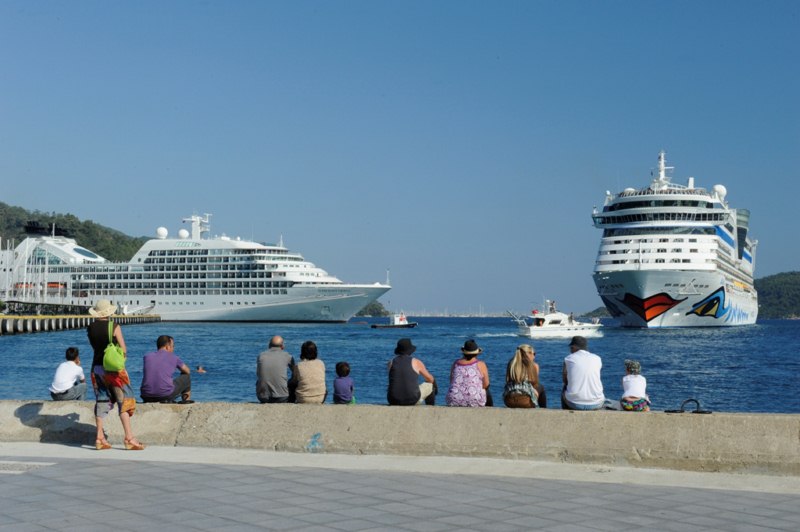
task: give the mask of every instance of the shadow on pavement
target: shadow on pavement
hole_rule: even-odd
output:
[[[84,443],[95,440],[96,428],[93,424],[80,423],[78,413],[70,413],[63,415],[52,415],[42,414],[43,403],[29,403],[16,409],[13,414],[26,426],[39,429],[41,432],[38,440],[43,443]]]

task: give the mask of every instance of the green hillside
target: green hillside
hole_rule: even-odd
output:
[[[0,202],[0,235],[3,239],[3,247],[13,238],[19,244],[25,237],[24,226],[31,221],[37,222],[44,227],[50,227],[54,222],[57,229],[66,231],[68,236],[75,239],[78,243],[109,260],[116,261],[128,261],[147,239],[146,237],[133,238],[113,229],[97,224],[92,221],[81,221],[72,214],[45,213],[38,211],[30,211]]]
[[[756,280],[755,285],[759,295],[759,319],[796,318],[800,318],[800,272],[796,271],[776,274]]]
[[[370,316],[376,316],[381,317],[390,315],[389,311],[377,300],[369,304],[356,314],[357,317]]]

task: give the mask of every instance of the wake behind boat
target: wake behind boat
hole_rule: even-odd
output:
[[[582,322],[575,320],[572,314],[568,314],[557,311],[554,300],[546,300],[543,312],[534,309],[530,316],[526,318],[508,310],[507,312],[517,324],[517,335],[529,338],[567,338],[578,335],[589,338],[602,337],[602,326],[596,318],[591,322]]]
[[[417,326],[417,322],[409,322],[407,318],[403,312],[391,315],[389,323],[385,324],[372,324],[370,328],[413,328]]]
[[[280,244],[270,245],[223,236],[208,238],[202,237],[211,230],[207,213],[204,218],[196,215],[182,221],[191,223],[191,232],[181,228],[177,238],[169,238],[167,228],[157,228],[157,237],[146,242],[128,263],[112,262],[79,245],[75,240],[53,230],[48,235],[35,230],[15,248],[0,251],[0,298],[12,307],[16,304],[37,307],[52,306],[64,313],[84,313],[100,299],[109,299],[127,314],[156,314],[166,321],[318,322],[345,322],[360,310],[390,289],[389,284],[347,284]]]

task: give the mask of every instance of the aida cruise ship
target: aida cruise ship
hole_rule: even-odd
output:
[[[191,232],[181,228],[176,238],[170,238],[165,227],[157,228],[157,238],[147,241],[128,263],[111,262],[81,246],[73,239],[53,231],[48,234],[30,235],[17,246],[0,252],[0,298],[10,303],[51,305],[85,311],[101,299],[110,299],[126,314],[155,314],[168,321],[323,322],[344,322],[390,289],[388,284],[346,284],[280,244],[268,245],[224,236],[209,238],[209,214],[202,217],[195,215],[182,221],[191,223]]]
[[[722,185],[714,185],[710,191],[696,186],[691,176],[686,186],[673,183],[666,173],[674,168],[666,166],[664,151],[659,154],[657,174],[645,189],[628,188],[615,195],[608,192],[602,210],[595,208],[592,216],[595,227],[604,230],[593,275],[599,294],[608,310],[623,326],[645,328],[746,325],[755,323],[758,313],[758,301],[753,279],[757,241],[748,236],[750,212],[746,209],[733,209],[726,201],[727,189]]]

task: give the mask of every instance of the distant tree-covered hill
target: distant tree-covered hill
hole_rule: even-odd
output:
[[[81,221],[72,214],[66,214],[46,213],[38,211],[29,211],[23,208],[10,206],[0,201],[0,235],[3,239],[3,247],[9,241],[14,239],[19,243],[26,237],[24,227],[29,221],[37,222],[44,227],[50,227],[55,222],[56,229],[66,231],[68,237],[73,238],[81,245],[109,260],[116,261],[128,261],[148,238],[142,237],[130,237],[116,230],[97,224],[92,221]]]
[[[759,295],[759,319],[800,318],[800,272],[795,271],[777,274],[755,280],[755,286]]]
[[[603,306],[602,306],[590,311],[585,313],[579,316],[581,318],[606,318],[611,316],[607,309]]]
[[[366,316],[377,316],[381,317],[390,315],[389,311],[377,300],[369,304],[355,315],[359,317]]]

